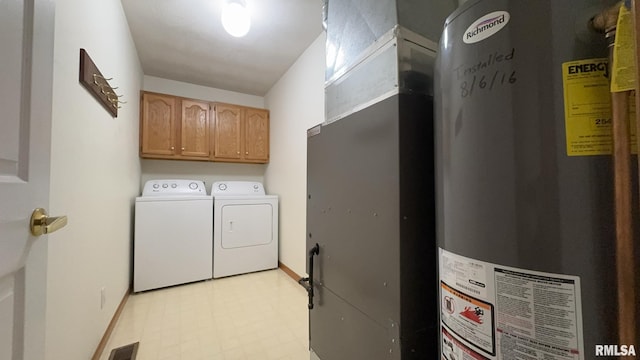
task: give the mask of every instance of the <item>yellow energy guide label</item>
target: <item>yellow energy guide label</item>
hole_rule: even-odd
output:
[[[612,153],[612,124],[611,99],[607,58],[598,58],[574,61],[563,63],[563,78],[567,156],[608,155]],[[632,148],[632,152],[636,154],[635,127],[635,105],[632,94],[629,102],[631,106],[629,119]]]

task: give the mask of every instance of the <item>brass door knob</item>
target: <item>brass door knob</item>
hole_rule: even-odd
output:
[[[38,208],[33,211],[30,221],[30,229],[31,233],[35,236],[40,236],[44,234],[48,234],[56,231],[67,225],[67,216],[49,217],[44,209]]]

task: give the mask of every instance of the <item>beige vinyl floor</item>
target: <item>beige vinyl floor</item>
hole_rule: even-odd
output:
[[[100,359],[108,360],[112,349],[139,341],[137,360],[198,360],[202,359],[213,360],[308,360],[310,356],[308,349],[308,315],[306,291],[284,272],[278,269],[200,282],[134,294],[129,297]]]

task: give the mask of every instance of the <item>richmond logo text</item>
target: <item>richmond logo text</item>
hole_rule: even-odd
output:
[[[505,11],[496,11],[485,15],[478,19],[470,25],[462,35],[462,40],[467,44],[475,43],[483,40],[495,34],[507,25],[510,19],[510,14]]]
[[[501,16],[494,18],[486,20],[477,25],[477,27],[471,31],[467,32],[466,36],[469,40],[470,39],[486,30],[490,29],[497,25],[502,24],[505,22],[505,17],[506,16],[502,15]]]

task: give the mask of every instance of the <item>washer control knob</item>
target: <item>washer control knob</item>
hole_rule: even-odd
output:
[[[159,187],[159,184],[155,183],[154,185],[153,183],[153,188],[156,189],[160,188]]]
[[[196,182],[192,182],[189,184],[189,188],[193,190],[196,190],[198,188],[198,184]]]
[[[177,189],[177,184],[173,183],[172,185],[171,183],[171,187],[175,189],[176,187]]]
[[[166,184],[162,184],[163,189],[164,188],[168,188],[168,184],[164,183]]]
[[[224,183],[222,183],[218,185],[219,190],[222,190],[223,191],[227,189],[227,185]]]
[[[256,184],[257,185],[253,185],[253,188],[256,190],[258,190],[259,186]]]

